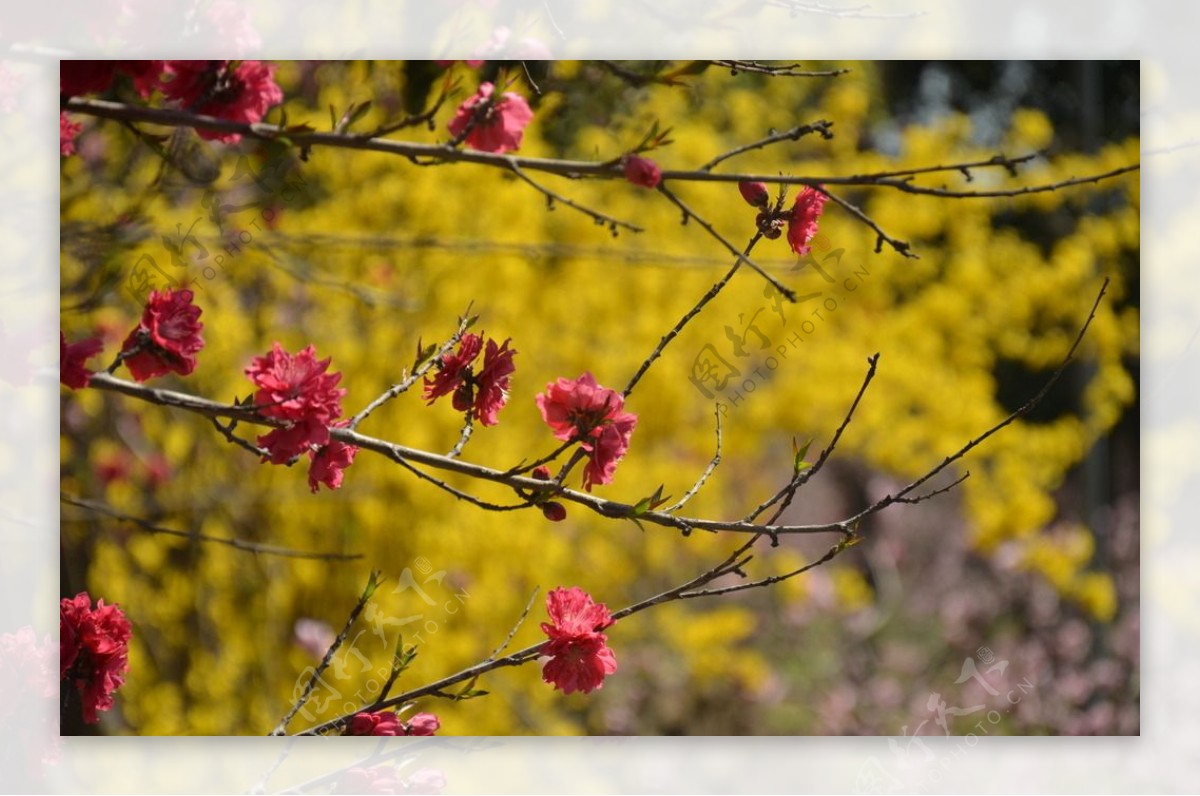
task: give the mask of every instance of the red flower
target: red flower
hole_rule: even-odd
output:
[[[765,208],[769,201],[769,192],[767,186],[761,182],[739,181],[738,186],[739,191],[744,200],[749,204],[756,207]]]
[[[637,419],[635,414],[620,412],[613,417],[611,423],[601,427],[594,432],[590,450],[592,454],[584,471],[584,483],[586,490],[591,491],[591,484],[607,484],[612,482],[617,464],[627,451],[631,435],[636,425]],[[586,442],[583,448],[588,449]]]
[[[73,389],[79,389],[85,387],[89,384],[92,372],[83,366],[86,360],[98,354],[103,349],[103,341],[98,337],[92,337],[69,345],[66,341],[65,334],[60,331],[60,382]]]
[[[491,99],[495,88],[491,82],[484,82],[480,86],[477,93],[462,103],[448,126],[450,133],[457,138],[466,132],[466,143],[471,147],[482,151],[500,153],[518,149],[521,143],[524,129],[532,119],[533,114],[526,100],[519,94],[506,92],[497,100]]]
[[[146,98],[159,86],[166,62],[161,60],[127,60],[116,62],[117,68],[124,72],[131,80],[135,88],[141,97]]]
[[[556,501],[548,501],[540,506],[544,516],[549,520],[553,522],[561,522],[566,518],[567,514],[565,507],[560,503]]]
[[[360,712],[353,716],[346,728],[344,735],[351,736],[395,736],[403,734],[400,730],[401,724],[399,717],[393,712]]]
[[[315,450],[309,450],[310,466],[308,477],[310,489],[313,493],[317,492],[322,482],[331,490],[340,488],[343,480],[343,471],[353,462],[359,447],[346,444],[338,440],[331,440],[328,444]]]
[[[441,723],[435,715],[428,713],[418,713],[408,722],[402,722],[397,714],[390,712],[361,712],[352,717],[344,732],[348,736],[433,736]]]
[[[312,417],[306,417],[299,420],[290,422],[287,426],[274,429],[268,433],[257,437],[257,444],[267,452],[266,460],[273,464],[285,464],[295,457],[307,452],[312,452],[314,446],[318,448],[328,445],[331,439],[327,425],[319,419]]]
[[[440,721],[434,714],[422,712],[414,715],[410,721],[404,725],[405,730],[404,735],[415,736],[433,736],[440,727]]]
[[[175,291],[169,288],[162,292],[153,291],[150,295],[140,323],[127,337],[122,348],[124,363],[136,381],[142,382],[152,377],[174,372],[188,376],[196,368],[196,354],[204,347],[204,341],[200,335],[203,325],[198,320],[202,310],[192,304],[193,294],[189,289]]]
[[[69,118],[65,112],[60,112],[60,156],[65,157],[74,154],[76,150],[75,143],[75,139],[81,131],[83,126],[79,123],[71,122]]]
[[[268,110],[283,101],[283,92],[273,80],[275,65],[249,60],[240,62],[236,68],[230,70],[229,61],[166,61],[165,70],[172,78],[161,87],[168,98],[178,101],[183,108],[189,111],[232,121],[246,123],[259,123]],[[241,140],[241,134],[198,130],[200,138],[234,144]]]
[[[567,589],[560,587],[547,593],[547,611],[552,623],[542,623],[541,627],[549,639],[540,651],[551,658],[543,667],[543,680],[568,694],[577,691],[588,693],[601,687],[604,677],[618,670],[615,655],[607,645],[607,638],[601,631],[614,623],[607,606],[595,603],[588,594],[578,587]]]
[[[283,349],[279,342],[274,342],[271,351],[264,356],[255,357],[244,372],[258,388],[254,396],[254,402],[261,415],[292,421],[314,420],[329,424],[342,415],[341,399],[347,391],[337,386],[341,379],[341,373],[325,373],[332,359],[317,360],[314,348],[311,344],[293,356]]]
[[[788,222],[787,239],[793,251],[802,256],[808,254],[810,248],[808,244],[818,231],[818,220],[828,199],[827,195],[812,187],[806,187],[796,198]]]
[[[437,398],[453,392],[452,406],[460,412],[470,411],[485,427],[498,423],[498,413],[506,403],[511,376],[515,369],[513,357],[517,351],[508,348],[510,339],[498,346],[492,338],[487,341],[483,363],[477,375],[473,369],[473,364],[483,347],[482,336],[468,333],[461,339],[458,352],[443,354],[436,374],[425,378],[423,396],[430,406]]]
[[[536,400],[545,422],[554,430],[555,437],[564,441],[579,441],[584,450],[591,454],[590,461],[584,472],[584,486],[589,492],[593,485],[611,483],[616,465],[626,452],[637,421],[637,415],[623,411],[624,398],[620,393],[598,385],[590,373],[586,372],[574,381],[561,378],[547,385],[547,392],[537,395]]]
[[[661,170],[658,165],[651,160],[634,155],[630,155],[625,158],[624,165],[624,173],[627,180],[633,184],[648,188],[655,188],[661,182]]]
[[[75,96],[90,93],[104,92],[110,87],[118,71],[128,74],[135,88],[142,97],[148,97],[158,83],[164,68],[164,62],[153,60],[115,60],[109,61],[87,60],[62,61],[60,65],[60,90],[63,95]]]
[[[60,678],[77,687],[82,699],[83,718],[86,723],[98,723],[97,711],[110,709],[113,704],[112,694],[124,683],[124,674],[128,669],[128,643],[131,636],[131,624],[117,606],[104,604],[103,599],[98,600],[94,609],[89,595],[84,591],[72,598],[63,598],[60,603]]]

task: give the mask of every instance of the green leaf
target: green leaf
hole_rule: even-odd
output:
[[[798,446],[794,436],[792,443],[794,458],[794,473],[798,474],[802,471],[812,466],[812,464],[804,460],[805,457],[814,439],[810,438],[801,446]]]
[[[364,601],[370,599],[382,582],[381,578],[382,574],[380,570],[373,570],[370,575],[369,581],[363,593],[362,598]]]
[[[640,500],[632,509],[633,516],[640,516],[644,514],[648,511],[656,508],[670,499],[670,495],[665,498],[662,495],[663,485],[660,484],[653,494]]]
[[[416,369],[431,357],[433,353],[437,350],[437,346],[433,344],[424,347],[420,338],[417,344],[416,356],[412,368],[414,371]]]

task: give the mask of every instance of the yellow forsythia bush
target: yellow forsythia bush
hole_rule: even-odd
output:
[[[476,427],[462,457],[502,469],[544,455],[556,445],[533,400],[551,380],[590,371],[602,385],[620,389],[661,337],[733,263],[728,253],[657,193],[622,181],[536,179],[574,201],[646,229],[616,234],[507,173],[468,164],[420,166],[387,154],[317,147],[305,153],[251,141],[227,148],[144,124],[145,141],[115,122],[88,119],[62,174],[63,327],[70,339],[101,330],[110,356],[142,312],[127,275],[146,256],[167,276],[194,278],[206,344],[193,375],[157,384],[226,402],[253,393],[243,369],[277,340],[290,352],[311,344],[342,376],[351,415],[403,377],[419,345],[446,340],[469,305],[483,331],[517,349],[511,395],[496,427]],[[790,477],[793,439],[815,439],[810,459],[828,442],[863,379],[868,355],[880,352],[879,372],[834,455],[907,483],[1009,413],[997,373],[1024,372],[1031,395],[1065,355],[1105,276],[1113,280],[1080,351],[1082,403],[1049,419],[1018,421],[969,454],[956,471],[972,474],[947,500],[960,500],[972,546],[985,557],[1006,550],[1101,622],[1115,611],[1111,580],[1093,561],[1092,535],[1083,525],[1053,532],[1056,487],[1134,400],[1137,312],[1114,309],[1136,281],[1139,186],[1137,172],[1107,182],[1015,198],[939,199],[879,188],[844,191],[891,236],[909,242],[920,259],[903,258],[833,202],[825,208],[811,259],[799,264],[783,240],[761,242],[753,256],[799,295],[797,304],[777,303],[762,279],[745,269],[667,349],[626,403],[640,420],[613,484],[596,493],[632,504],[656,489],[682,496],[713,456],[715,405],[722,411],[723,463],[685,513],[695,517],[739,518]],[[135,627],[117,731],[142,734],[262,734],[270,731],[290,706],[298,678],[315,660],[293,641],[296,620],[312,618],[340,628],[373,568],[388,578],[337,660],[337,690],[292,725],[300,729],[369,700],[400,634],[419,651],[399,686],[422,685],[480,660],[502,641],[538,589],[513,649],[540,641],[546,590],[577,584],[614,610],[699,574],[743,540],[604,519],[570,504],[565,522],[549,523],[537,509],[492,514],[454,498],[380,456],[360,451],[341,489],[310,494],[303,467],[270,466],[228,442],[202,417],[95,391],[63,392],[63,489],[167,527],[312,551],[360,554],[348,562],[279,557],[141,531],[64,507],[65,579],[123,607]],[[996,152],[972,146],[969,119],[955,115],[901,130],[896,156],[857,147],[858,133],[881,111],[870,64],[854,64],[854,72],[832,80],[773,80],[709,68],[678,86],[617,84],[610,105],[569,109],[563,94],[547,93],[525,134],[521,155],[603,160],[621,156],[658,120],[675,143],[647,154],[664,169],[694,168],[728,149],[807,120],[830,119],[834,134],[747,152],[716,170],[830,176],[989,158]],[[755,642],[760,614],[809,597],[799,581],[771,595],[688,601],[634,615],[607,631],[621,668],[601,692],[564,696],[545,685],[533,665],[490,673],[478,683],[486,698],[430,702],[448,735],[694,730],[687,716],[665,716],[649,727],[628,711],[647,691],[678,695],[691,710],[761,692],[771,675]],[[329,109],[373,101],[353,130],[367,130],[394,117],[410,84],[396,63],[279,64],[287,123],[329,130]],[[455,445],[462,421],[446,400],[427,407],[417,387],[374,413],[359,431],[442,454]],[[918,176],[914,184],[984,189],[1048,183],[1136,162],[1140,143],[1134,138],[1094,152],[1034,161],[1013,177],[980,169],[972,183],[945,174]],[[754,214],[730,183],[673,184],[679,197],[739,247],[754,234]],[[1078,208],[1080,222],[1047,245],[1024,239],[1010,217]],[[1002,150],[1019,154],[1047,146],[1055,132],[1040,112],[1016,112]],[[732,364],[758,363],[711,397],[690,377],[706,346]],[[459,85],[434,122],[395,134],[424,142],[446,141],[445,121],[476,86],[472,71],[458,64]],[[870,584],[838,560],[834,595],[852,610],[874,599]],[[806,558],[787,542],[755,560],[766,575]],[[447,483],[491,501],[512,502],[511,492],[450,474]],[[775,368],[730,353],[735,337],[754,353],[780,351]],[[1098,212],[1083,209],[1100,192],[1111,199]],[[556,64],[566,80],[587,67]]]

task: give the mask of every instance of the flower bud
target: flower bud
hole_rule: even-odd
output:
[[[549,468],[543,465],[537,467],[532,471],[531,476],[536,479],[541,480],[551,480]]]
[[[647,188],[656,188],[661,180],[661,168],[651,160],[634,155],[628,155],[624,162],[624,173],[628,182]]]
[[[566,509],[562,504],[555,501],[548,501],[541,506],[542,512],[547,519],[553,522],[560,522],[566,518]]]
[[[738,184],[739,191],[744,200],[750,205],[762,208],[766,207],[769,201],[769,192],[767,186],[761,182],[740,181]]]

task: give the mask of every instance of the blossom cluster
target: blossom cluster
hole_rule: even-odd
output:
[[[197,364],[196,356],[205,344],[201,334],[204,325],[199,321],[202,310],[193,304],[193,293],[189,290],[174,290],[169,288],[163,291],[152,291],[137,325],[127,336],[121,349],[120,358],[137,382],[173,372],[182,375],[191,375]],[[68,343],[65,334],[60,331],[60,382],[74,390],[88,386],[92,373],[85,365],[87,360],[101,352],[104,343],[100,337],[92,337],[73,343]]]
[[[163,292],[155,291],[150,294],[140,322],[125,340],[121,353],[124,363],[136,381],[141,382],[153,377],[173,372],[185,376],[191,374],[196,366],[196,355],[205,345],[200,333],[204,325],[197,320],[203,311],[192,303],[194,293],[186,289],[176,291],[169,288]]]
[[[533,118],[533,113],[524,97],[514,92],[504,92],[497,97],[493,83],[483,82],[476,93],[461,104],[448,124],[449,131],[457,139],[465,138],[467,145],[478,150],[500,154],[518,149],[522,141],[524,129]]]
[[[424,712],[415,714],[409,721],[405,722],[396,713],[388,711],[368,712],[356,713],[350,720],[343,734],[349,736],[433,736],[440,727],[440,721],[435,714]]]
[[[81,699],[83,720],[88,723],[98,723],[98,712],[110,709],[113,705],[113,693],[123,684],[128,666],[128,644],[131,637],[131,624],[119,607],[105,604],[100,598],[93,607],[91,598],[87,592],[81,592],[73,598],[63,598],[60,603],[60,676],[64,689],[74,687]]]
[[[549,658],[542,669],[543,680],[568,694],[578,691],[585,693],[601,688],[604,678],[618,669],[614,652],[607,646],[607,637],[602,631],[614,623],[611,614],[604,604],[594,602],[591,596],[578,587],[567,588],[559,587],[548,592],[546,605],[550,623],[542,622],[541,628],[549,638],[540,651]]]
[[[579,442],[583,450],[589,454],[584,473],[584,486],[589,492],[595,484],[608,484],[612,482],[616,467],[627,451],[638,418],[635,414],[624,411],[624,398],[619,392],[600,386],[589,371],[573,380],[562,378],[548,384],[546,391],[535,398],[544,420],[552,429],[555,437],[566,442]]]
[[[484,348],[483,336],[470,333],[463,335],[457,351],[444,354],[437,363],[437,373],[424,380],[424,396],[430,405],[438,398],[453,393],[452,404],[457,411],[468,412],[483,425],[492,426],[498,422],[498,413],[506,403],[512,374],[515,369],[512,357],[518,352],[509,348],[510,338],[499,344],[488,338],[481,366],[476,374],[473,364]]]
[[[770,207],[769,191],[763,182],[742,181],[737,184],[742,197],[748,204],[761,209],[756,218],[756,224],[763,236],[771,239],[778,238],[786,224],[788,244],[797,255],[804,256],[810,252],[809,243],[817,233],[819,220],[829,196],[817,187],[807,186],[797,195],[791,208],[785,210],[778,206],[774,208]]]
[[[342,374],[327,372],[331,359],[318,360],[313,346],[309,345],[294,355],[287,352],[278,341],[267,354],[254,358],[244,372],[258,388],[253,398],[256,409],[262,416],[283,421],[283,425],[257,438],[258,445],[266,451],[265,460],[275,464],[285,464],[306,452],[310,458],[309,487],[315,493],[323,483],[333,490],[341,486],[344,471],[353,461],[358,448],[331,438],[330,427],[338,427],[342,412],[341,400],[347,391],[337,386]]]
[[[60,91],[65,97],[107,92],[120,74],[127,77],[141,98],[148,98],[155,90],[187,111],[241,123],[256,123],[261,121],[269,109],[283,102],[283,93],[274,80],[275,65],[251,60],[235,62],[223,60],[118,60],[110,61],[77,60],[61,62]],[[82,127],[60,113],[60,154],[65,156],[75,153],[75,139]],[[241,134],[198,129],[200,138],[234,144],[240,140]]]

